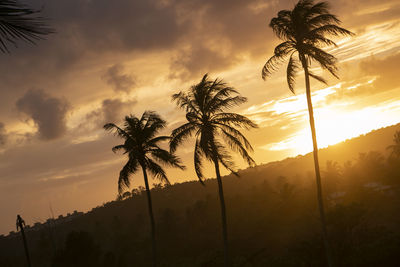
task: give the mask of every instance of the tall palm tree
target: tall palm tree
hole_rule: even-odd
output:
[[[31,43],[34,43],[38,40],[43,39],[44,36],[54,32],[53,30],[46,25],[46,19],[36,15],[41,11],[34,10],[15,0],[2,0],[0,3],[0,51],[4,53],[9,51],[9,44],[16,46],[18,41],[23,41]]]
[[[329,5],[325,2],[320,2],[316,3],[312,0],[300,0],[292,10],[285,10],[279,11],[277,17],[273,18],[269,25],[278,38],[284,41],[275,48],[274,54],[266,63],[262,71],[262,77],[264,80],[276,70],[280,64],[289,57],[287,69],[287,82],[290,90],[294,93],[294,86],[296,74],[300,68],[299,63],[300,62],[305,75],[306,92],[310,124],[312,136],[314,161],[317,187],[319,208],[324,244],[325,249],[329,266],[334,266],[329,248],[323,203],[320,172],[318,158],[318,150],[311,97],[310,86],[310,77],[324,83],[327,83],[323,78],[316,75],[309,70],[312,62],[318,63],[323,69],[327,70],[338,79],[336,63],[338,59],[321,49],[328,46],[337,46],[334,41],[328,38],[327,36],[353,35],[353,33],[339,26],[341,22],[335,15],[329,13]]]
[[[20,215],[17,215],[16,226],[17,231],[20,230],[21,232],[22,237],[24,246],[25,253],[27,261],[27,266],[30,267],[31,265],[30,257],[27,243],[24,229],[25,225],[25,221],[22,219]]]
[[[174,130],[171,135],[170,146],[172,152],[187,138],[194,135],[196,139],[194,151],[194,163],[195,171],[200,182],[203,184],[202,160],[206,159],[214,163],[215,169],[218,184],[218,188],[221,210],[224,250],[224,258],[225,266],[229,266],[227,224],[225,203],[223,190],[223,186],[220,173],[220,164],[234,173],[236,173],[232,158],[229,154],[226,145],[231,149],[237,152],[246,160],[249,165],[255,165],[255,161],[249,155],[248,150],[252,150],[252,146],[241,132],[237,128],[251,129],[258,126],[245,116],[235,113],[228,113],[224,111],[247,101],[245,97],[240,96],[236,90],[219,79],[209,80],[207,73],[198,84],[194,85],[186,92],[180,92],[172,96],[173,100],[177,102],[178,107],[186,111],[186,118],[188,122]]]
[[[159,142],[171,140],[169,136],[156,136],[158,132],[166,126],[166,122],[157,113],[150,111],[145,111],[140,119],[132,115],[125,117],[124,124],[122,128],[112,123],[108,123],[104,125],[104,129],[112,132],[121,138],[125,140],[123,144],[112,147],[113,153],[122,150],[128,157],[128,161],[120,172],[118,183],[118,191],[120,195],[125,189],[130,186],[130,176],[134,174],[141,168],[142,170],[148,201],[148,210],[150,218],[151,228],[151,235],[153,255],[153,265],[157,266],[156,240],[155,235],[155,224],[152,206],[152,202],[147,173],[148,171],[156,178],[168,184],[170,183],[164,170],[158,163],[183,169],[180,159],[172,153],[159,147]]]

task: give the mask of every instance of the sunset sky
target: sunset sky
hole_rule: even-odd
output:
[[[258,0],[59,0],[33,0],[28,3],[43,10],[43,15],[57,32],[35,46],[22,44],[7,54],[1,54],[0,115],[0,234],[14,230],[16,214],[21,214],[28,224],[45,221],[51,215],[50,206],[55,216],[76,210],[85,211],[116,198],[119,171],[126,159],[123,155],[112,153],[111,147],[122,142],[103,130],[102,125],[107,122],[119,123],[125,114],[140,115],[146,110],[156,110],[169,123],[164,135],[185,121],[184,114],[171,101],[171,95],[198,82],[206,72],[213,78],[221,78],[249,99],[235,111],[248,116],[259,124],[259,128],[246,133],[254,148],[254,158],[258,164],[306,153],[312,149],[302,71],[298,74],[295,96],[289,91],[286,81],[286,65],[265,82],[261,78],[261,69],[279,42],[267,25],[280,9],[292,9],[296,1]],[[400,1],[357,0],[353,1],[330,1],[332,13],[338,15],[344,27],[354,32],[357,36],[337,39],[339,47],[326,49],[339,59],[340,80],[333,78],[314,65],[316,71],[328,79],[329,84],[325,85],[312,80],[313,100],[319,146],[325,147],[376,129],[400,122]],[[172,183],[195,178],[192,161],[193,145],[190,141],[177,152],[187,166],[187,171],[167,170]],[[140,172],[134,178],[134,186],[142,185],[142,176]],[[239,161],[237,167],[244,168],[244,163]]]

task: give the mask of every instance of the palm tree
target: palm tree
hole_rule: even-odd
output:
[[[174,130],[171,135],[170,146],[172,153],[176,150],[177,146],[190,136],[195,135],[196,141],[194,151],[194,163],[195,171],[200,182],[203,183],[202,161],[204,158],[214,163],[218,186],[218,188],[221,210],[224,250],[224,258],[225,266],[229,266],[227,225],[225,203],[223,191],[223,187],[220,172],[220,164],[229,170],[236,174],[234,164],[231,157],[228,152],[226,144],[233,150],[239,153],[252,167],[255,163],[248,153],[248,149],[252,151],[252,146],[241,132],[236,128],[241,128],[248,129],[258,127],[251,120],[240,114],[223,112],[227,109],[238,105],[247,101],[245,97],[240,96],[238,92],[233,88],[226,85],[223,81],[218,79],[211,81],[206,73],[198,84],[194,85],[186,92],[180,92],[172,96],[173,100],[176,101],[178,106],[186,111],[186,118],[188,122]]]
[[[38,40],[43,39],[44,36],[54,32],[51,28],[47,27],[46,20],[39,16],[37,16],[38,11],[34,10],[15,0],[2,0],[0,3],[0,51],[4,53],[9,51],[8,47],[10,44],[16,46],[18,41],[23,41],[33,43]]]
[[[118,183],[118,190],[119,194],[123,193],[124,189],[130,187],[130,176],[135,173],[141,168],[143,173],[148,203],[148,208],[151,226],[151,234],[153,257],[153,265],[157,266],[156,240],[155,235],[155,225],[152,207],[152,202],[148,180],[147,172],[149,172],[156,178],[168,184],[170,183],[164,170],[158,163],[183,169],[180,159],[172,153],[159,147],[159,142],[171,140],[169,136],[156,136],[157,133],[166,126],[166,122],[156,113],[151,111],[145,111],[140,119],[132,115],[125,117],[124,124],[122,128],[112,123],[108,123],[104,125],[104,129],[110,131],[125,140],[123,144],[112,147],[113,153],[122,150],[128,157],[128,161],[120,172]]]
[[[396,131],[393,138],[394,145],[391,145],[386,148],[392,150],[391,156],[393,157],[393,156],[397,158],[400,157],[400,131]]]
[[[22,219],[20,215],[17,215],[16,226],[17,232],[20,228],[23,241],[25,253],[27,261],[27,263],[28,267],[32,266],[31,265],[30,257],[27,243],[24,229],[25,225],[25,221]]]
[[[277,17],[273,18],[269,25],[273,31],[283,42],[275,47],[274,54],[266,63],[262,71],[262,77],[264,80],[275,71],[284,60],[289,57],[287,69],[287,80],[290,91],[294,92],[295,75],[300,68],[299,63],[300,62],[305,74],[306,93],[313,144],[313,150],[318,196],[319,209],[325,250],[329,266],[333,266],[332,258],[330,252],[327,234],[323,204],[320,172],[318,158],[318,150],[311,97],[309,77],[311,77],[321,82],[327,83],[324,79],[312,73],[309,69],[312,62],[317,62],[323,69],[327,70],[338,79],[336,63],[338,59],[321,49],[329,45],[337,46],[327,35],[335,36],[346,35],[353,35],[353,33],[339,26],[341,22],[335,15],[329,13],[329,5],[325,2],[320,2],[316,3],[312,0],[300,0],[292,10],[285,10],[279,11]]]

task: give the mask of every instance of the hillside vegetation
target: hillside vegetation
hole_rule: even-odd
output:
[[[323,187],[327,212],[329,236],[337,266],[398,266],[398,254],[400,247],[400,159],[391,156],[385,148],[392,143],[393,135],[400,126],[392,126],[346,142],[321,150]],[[223,178],[229,224],[228,229],[230,236],[229,242],[234,266],[323,266],[325,262],[318,218],[315,183],[313,174],[312,154],[241,170],[239,178],[232,175]],[[146,197],[142,187],[125,194],[124,198],[102,205],[85,214],[76,214],[67,219],[50,220],[26,231],[33,266],[151,266],[151,242],[149,236],[149,220],[147,214]],[[216,179],[208,179],[204,186],[194,181],[167,186],[155,185],[152,190],[160,266],[221,266],[223,259],[218,198],[216,192]],[[21,238],[16,234],[0,238],[0,266],[26,266]]]

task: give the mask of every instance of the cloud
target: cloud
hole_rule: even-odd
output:
[[[101,107],[91,112],[86,116],[86,120],[88,124],[94,123],[96,127],[102,127],[106,123],[112,122],[113,123],[118,123],[122,120],[125,115],[129,115],[132,111],[132,107],[136,104],[136,100],[123,101],[120,99],[106,99],[101,102]]]
[[[7,141],[7,136],[4,123],[0,122],[0,147],[5,145]]]
[[[335,88],[336,92],[328,96],[326,100],[327,104],[340,100],[353,98],[357,97],[358,98],[371,96],[395,89],[400,86],[400,77],[397,70],[400,59],[400,53],[399,53],[382,58],[374,56],[371,56],[358,63],[358,67],[354,64],[345,67],[344,71],[345,75],[344,80],[346,82],[341,82],[339,87]]]
[[[120,91],[125,92],[129,92],[131,89],[135,84],[135,80],[133,76],[128,74],[124,74],[124,72],[125,66],[121,64],[114,64],[114,65],[108,68],[106,72],[102,77],[105,80],[107,84],[111,85],[116,92]]]
[[[208,46],[202,43],[198,45],[194,46],[194,45],[186,49],[182,49],[174,58],[171,64],[171,77],[175,78],[176,77],[183,79],[193,78],[198,76],[203,75],[211,70],[214,71],[222,70],[226,68],[231,66],[233,63],[238,61],[236,56],[235,56],[230,53],[221,53],[218,48],[213,48],[212,46]]]
[[[66,122],[66,117],[70,106],[66,100],[52,97],[42,90],[35,90],[31,89],[26,92],[24,96],[19,99],[16,103],[17,109],[30,117],[34,122],[38,128],[39,137],[44,140],[48,140],[55,139],[62,136],[67,131]]]
[[[365,60],[360,63],[360,67],[362,74],[373,76],[378,76],[374,83],[377,89],[382,90],[388,90],[393,89],[400,86],[400,76],[398,71],[400,59],[400,53],[396,53],[398,54],[391,55],[384,58],[377,58],[372,56]]]

